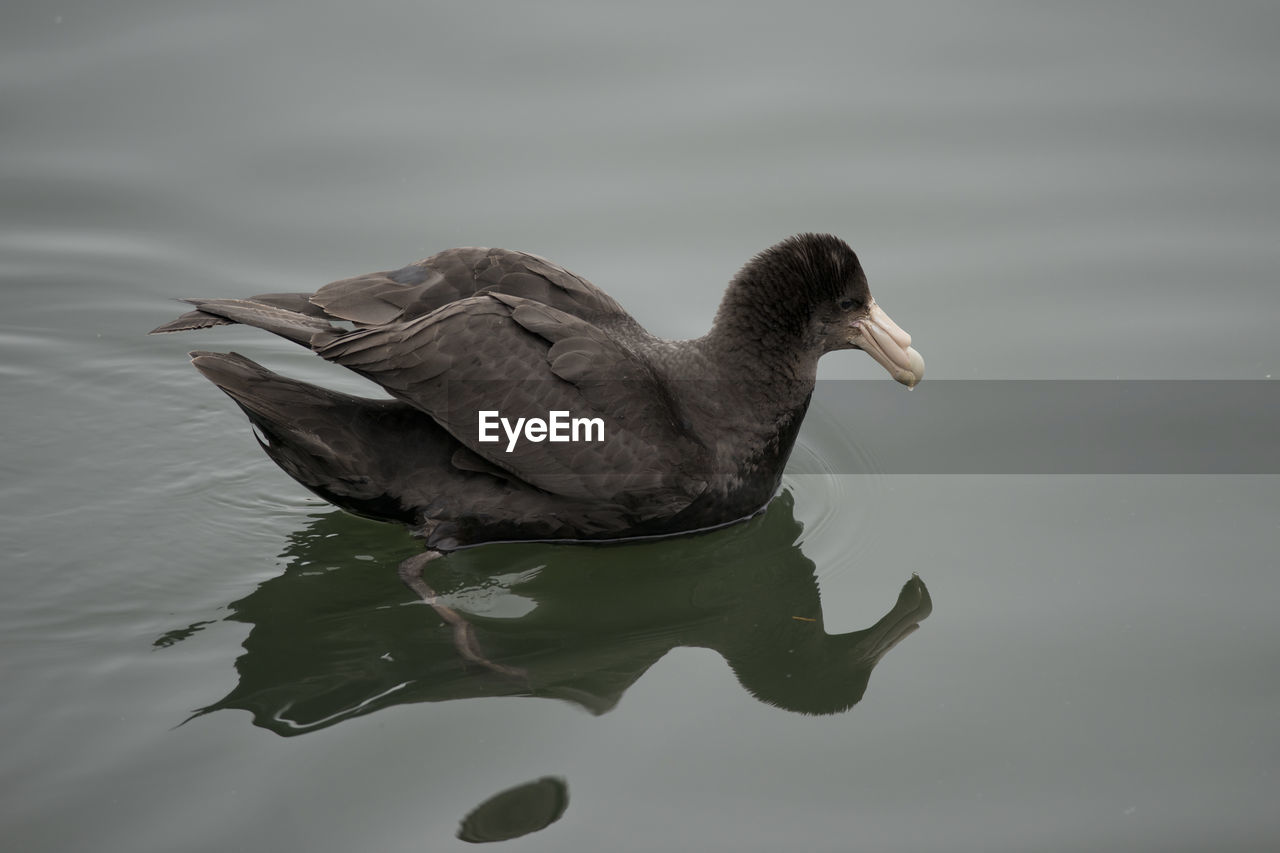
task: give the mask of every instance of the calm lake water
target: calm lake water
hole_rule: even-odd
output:
[[[3,674],[0,835],[13,851],[451,851],[475,840],[535,830],[503,845],[513,850],[1221,851],[1279,849],[1280,490],[1274,433],[1220,432],[1217,417],[1255,424],[1254,415],[1208,410],[1170,426],[1174,451],[1226,445],[1258,468],[1125,466],[1150,443],[1135,437],[1093,466],[949,465],[965,446],[918,470],[887,462],[912,451],[879,436],[966,380],[1246,380],[1249,399],[1276,400],[1267,380],[1280,375],[1280,60],[1276,3],[972,4],[243,3],[17,2],[0,25],[0,275],[7,308],[0,329]],[[505,670],[464,664],[439,617],[399,583],[394,569],[416,546],[400,528],[351,518],[313,499],[260,453],[240,412],[187,364],[187,349],[237,350],[293,376],[361,393],[364,382],[271,335],[235,327],[149,339],[144,333],[180,310],[171,297],[300,290],[465,244],[520,248],[548,256],[604,286],[654,332],[684,338],[705,332],[728,277],[754,252],[803,229],[839,233],[859,251],[880,304],[913,336],[930,369],[917,391],[853,393],[884,373],[860,352],[831,354],[780,498],[752,522],[709,534],[613,548],[515,545],[474,549],[433,565],[430,577]],[[1045,418],[1006,418],[997,406],[964,429],[1051,448]],[[863,629],[903,611],[927,618],[871,670]]]

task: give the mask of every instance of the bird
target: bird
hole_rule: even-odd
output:
[[[861,262],[847,242],[831,234],[805,233],[789,237],[754,256],[732,276],[707,335],[679,342],[653,336],[601,288],[543,257],[519,251],[480,247],[452,248],[405,267],[336,281],[312,293],[271,293],[245,298],[188,298],[194,309],[152,331],[161,334],[239,323],[281,336],[378,384],[388,398],[357,397],[282,376],[235,352],[193,351],[193,365],[244,410],[265,453],[298,482],[331,504],[358,515],[405,524],[426,545],[423,555],[401,567],[411,587],[425,561],[465,547],[504,541],[615,541],[686,533],[734,523],[760,511],[775,495],[814,389],[819,358],[838,349],[862,349],[909,389],[923,379],[924,362],[906,334],[873,299]]]

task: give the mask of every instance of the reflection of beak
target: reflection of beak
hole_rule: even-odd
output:
[[[894,322],[872,299],[868,314],[853,321],[848,341],[852,345],[865,351],[888,371],[895,380],[911,388],[920,382],[924,373],[924,359],[911,345],[911,337]]]
[[[920,577],[914,574],[902,589],[893,609],[873,626],[865,631],[865,636],[859,644],[861,658],[874,664],[903,639],[918,629],[920,623],[932,613],[932,602],[928,591]]]

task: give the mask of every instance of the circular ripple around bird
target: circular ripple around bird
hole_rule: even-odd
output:
[[[803,540],[810,543],[805,552],[821,566],[841,563],[837,557],[854,551],[872,516],[871,507],[877,494],[883,487],[883,473],[874,454],[861,444],[833,412],[815,404],[809,412],[784,475],[783,483],[796,497],[796,516],[804,525]]]

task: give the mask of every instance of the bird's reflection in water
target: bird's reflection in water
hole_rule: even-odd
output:
[[[791,494],[784,492],[759,517],[709,533],[616,546],[492,544],[428,563],[423,579],[468,626],[470,649],[458,641],[459,633],[401,584],[395,568],[413,545],[387,527],[338,513],[324,515],[294,536],[284,556],[290,561],[284,574],[262,583],[252,594],[230,605],[232,619],[253,625],[236,665],[240,681],[228,695],[196,714],[231,708],[251,711],[255,724],[286,736],[312,731],[392,705],[503,695],[561,698],[599,715],[613,708],[632,684],[673,647],[709,647],[724,657],[745,689],[764,702],[801,713],[826,714],[847,710],[861,699],[875,663],[931,612],[931,602],[924,584],[913,575],[886,616],[868,629],[834,636],[825,632],[814,566],[797,544],[802,525],[794,519]]]
[[[509,840],[544,829],[563,815],[568,803],[568,788],[564,780],[557,777],[545,777],[499,792],[472,809],[462,821],[456,834],[459,839],[473,843],[484,843]]]

